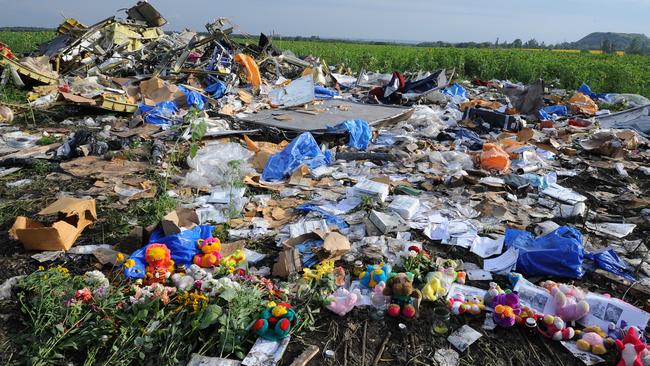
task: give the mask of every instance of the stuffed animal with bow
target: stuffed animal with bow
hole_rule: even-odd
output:
[[[273,302],[269,302],[266,309],[262,313],[259,319],[253,323],[252,331],[259,336],[264,339],[272,341],[277,341],[284,338],[289,335],[291,329],[297,325],[299,320],[297,314],[290,304],[283,302],[277,303]]]
[[[579,331],[576,331],[576,335],[582,337],[576,341],[576,346],[581,350],[593,353],[599,355],[605,354],[607,350],[606,346],[611,344],[613,342],[599,326],[589,326]]]
[[[630,327],[622,340],[616,340],[615,343],[621,354],[621,358],[617,364],[617,366],[646,366],[646,361],[650,361],[650,352],[648,349],[648,345],[641,341],[636,328]]]
[[[174,270],[174,263],[171,259],[171,252],[165,244],[155,243],[149,245],[145,251],[145,258],[146,266],[145,279],[148,284],[156,283],[164,283]]]
[[[568,340],[572,339],[575,335],[575,330],[571,327],[567,327],[564,321],[559,316],[547,315],[538,319],[537,324],[539,332],[545,337],[557,341]]]
[[[492,307],[494,308],[493,319],[496,324],[502,327],[512,327],[516,322],[516,318],[521,312],[520,300],[518,294],[511,292],[507,293],[502,293],[493,298],[492,303]]]
[[[387,263],[382,265],[368,265],[366,271],[361,272],[359,276],[361,285],[365,288],[373,289],[378,283],[382,282],[387,283],[389,274],[391,273],[391,267]]]
[[[328,296],[327,300],[330,303],[326,305],[326,308],[340,316],[344,315],[351,311],[357,303],[360,295],[356,290],[351,292],[346,289],[342,288],[338,288],[332,295]]]
[[[399,273],[397,274],[392,274],[390,278],[386,283],[383,294],[391,297],[391,303],[387,310],[388,316],[397,317],[401,314],[404,318],[410,318],[417,317],[420,301],[422,297],[420,290],[414,289],[412,281],[413,281],[413,273]]]
[[[546,281],[541,284],[554,298],[554,314],[560,316],[564,321],[568,322],[575,321],[580,319],[589,313],[589,305],[585,300],[585,294],[580,288],[570,285],[556,283],[552,281]]]
[[[206,268],[213,267],[219,265],[221,258],[220,249],[221,251],[221,243],[219,239],[214,237],[210,237],[206,239],[197,239],[197,245],[198,249],[203,253],[199,254],[196,254],[193,259],[193,263],[201,267]]]

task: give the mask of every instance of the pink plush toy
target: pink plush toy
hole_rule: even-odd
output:
[[[351,311],[357,303],[359,297],[356,292],[351,292],[343,288],[339,288],[331,295],[327,298],[330,302],[326,307],[331,311],[335,313],[340,316],[344,315]]]
[[[580,319],[589,313],[589,304],[584,300],[585,296],[584,292],[580,288],[570,285],[562,284],[558,284],[552,281],[544,281],[541,285],[554,296],[554,314],[560,317],[567,322],[575,321]]]
[[[633,326],[627,332],[623,340],[615,340],[616,344],[621,353],[621,358],[617,364],[617,366],[645,366],[645,359],[646,361],[649,352],[647,348],[647,345],[640,340],[637,331]]]

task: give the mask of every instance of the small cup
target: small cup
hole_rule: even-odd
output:
[[[434,308],[433,323],[432,330],[435,335],[443,336],[449,332],[450,322],[450,310],[446,307],[441,306]]]

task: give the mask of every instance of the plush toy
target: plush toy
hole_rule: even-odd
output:
[[[640,340],[639,335],[636,328],[630,327],[622,340],[616,340],[615,343],[621,354],[621,358],[617,364],[617,366],[644,366],[644,359],[647,358],[649,352],[646,344]]]
[[[193,288],[195,283],[195,279],[191,275],[179,273],[174,273],[171,277],[172,282],[176,288],[180,291],[187,291]]]
[[[366,271],[361,272],[359,276],[361,285],[365,288],[374,288],[378,283],[382,281],[386,283],[388,281],[388,277],[391,272],[391,267],[387,263],[382,265],[368,265]]]
[[[565,322],[559,316],[547,315],[546,316],[539,318],[537,323],[539,332],[544,336],[555,341],[568,340],[572,339],[575,335],[575,330],[571,327],[566,327]]]
[[[606,333],[598,326],[589,326],[580,331],[576,331],[576,335],[581,336],[581,337],[576,343],[577,347],[581,350],[591,352],[595,354],[600,355],[607,353],[606,345],[611,343],[611,339],[608,339]]]
[[[245,251],[238,249],[228,256],[221,259],[220,265],[234,272],[234,268],[242,264],[246,260]]]
[[[496,324],[502,327],[511,327],[515,324],[517,315],[520,315],[521,311],[519,296],[515,293],[501,293],[492,299],[492,307],[494,308],[493,319]]]
[[[440,297],[444,296],[447,292],[447,287],[451,284],[446,282],[443,276],[442,272],[429,272],[426,277],[426,283],[422,290],[423,298],[430,301],[436,301]]]
[[[627,334],[630,328],[635,328],[641,342],[646,343],[646,340],[643,333],[640,328],[635,326],[630,325],[624,320],[620,320],[620,326],[618,326],[614,323],[610,323],[608,327],[608,336],[614,340],[622,340]]]
[[[473,315],[479,315],[485,308],[485,306],[482,299],[475,295],[471,295],[465,302],[466,312]]]
[[[266,309],[262,313],[259,319],[253,324],[252,329],[254,333],[264,339],[272,341],[277,341],[286,337],[290,332],[292,328],[296,326],[299,320],[297,314],[290,304],[283,302],[277,303],[273,302],[269,302]]]
[[[490,282],[489,284],[489,288],[486,292],[483,300],[484,304],[486,304],[491,305],[494,299],[495,298],[500,294],[501,294],[505,292],[500,288],[498,284],[494,282]]]
[[[220,263],[221,257],[220,251],[221,249],[221,243],[219,239],[214,237],[210,237],[206,239],[197,239],[197,246],[202,253],[203,254],[196,254],[193,259],[193,263],[202,267],[207,268],[216,266]]]
[[[343,267],[339,266],[334,269],[335,282],[336,286],[340,287],[345,286],[346,281],[345,280],[345,270]]]
[[[391,297],[391,303],[386,311],[390,316],[395,317],[399,316],[400,314],[406,318],[412,318],[417,316],[417,312],[419,308],[419,303],[422,297],[420,290],[414,289],[413,286],[413,273],[400,273],[396,274],[392,274],[383,291],[383,295]]]
[[[458,272],[456,272],[456,282],[460,284],[465,284],[467,275],[466,272],[460,271]]]
[[[461,315],[465,313],[467,310],[467,308],[465,304],[465,296],[462,294],[458,294],[454,297],[449,299],[448,302],[448,306],[453,314],[457,315]]]
[[[552,294],[554,298],[554,314],[560,316],[563,320],[568,322],[578,320],[588,314],[589,310],[589,304],[584,300],[585,296],[584,292],[580,288],[570,285],[562,284],[558,284],[552,281],[545,281],[540,285]]]
[[[164,283],[174,270],[174,263],[171,259],[171,252],[165,244],[154,243],[149,245],[145,251],[146,271],[145,278],[147,283]]]
[[[331,311],[335,313],[340,316],[344,315],[351,311],[357,303],[360,295],[357,290],[351,292],[343,288],[338,288],[332,295],[328,296],[327,300],[329,304],[325,306]]]

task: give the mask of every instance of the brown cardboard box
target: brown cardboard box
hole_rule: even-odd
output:
[[[58,214],[58,220],[48,227],[37,221],[21,216],[17,217],[15,222],[10,231],[10,236],[15,239],[21,241],[27,250],[66,250],[70,249],[83,230],[97,219],[95,199],[79,199],[66,197],[58,200],[38,213],[40,215],[47,215]]]
[[[195,210],[186,208],[178,208],[166,215],[162,218],[161,223],[162,228],[166,236],[175,234],[181,232],[181,228],[191,229],[199,224],[200,222]]]
[[[335,260],[339,259],[350,250],[350,242],[345,236],[335,231],[325,233],[320,230],[314,230],[313,232],[301,235],[283,242],[284,250],[279,254],[277,262],[274,264],[272,272],[274,276],[285,278],[292,274],[302,271],[302,264],[299,252],[295,248],[295,246],[308,240],[313,239],[319,239],[324,241],[322,246],[316,250],[316,255],[320,261],[327,260]]]

